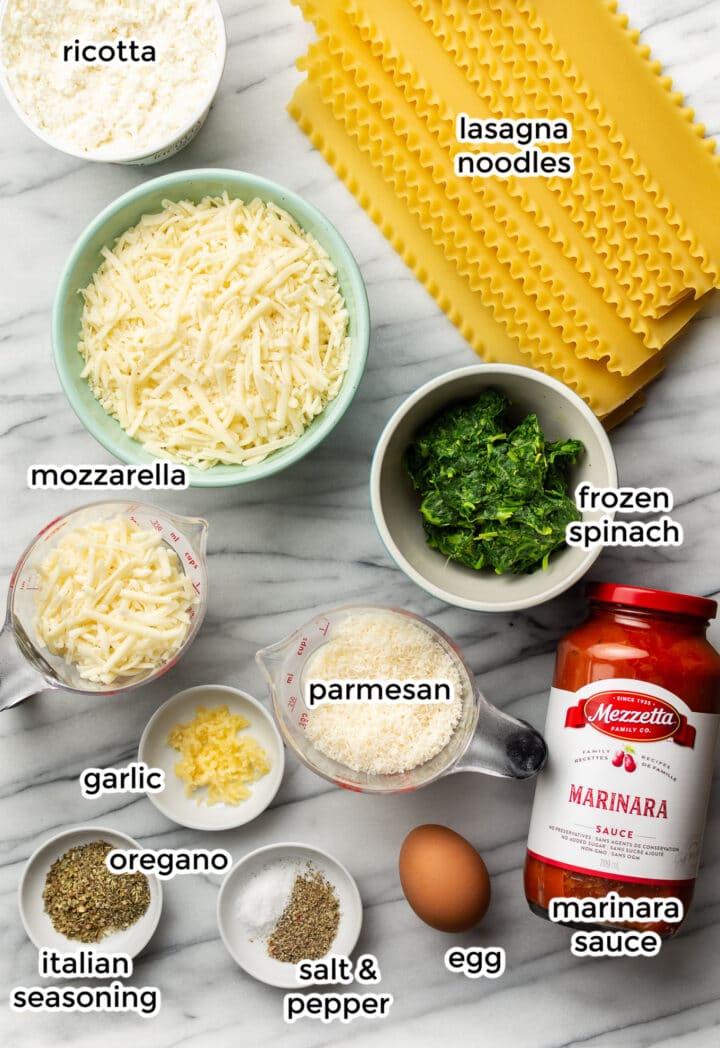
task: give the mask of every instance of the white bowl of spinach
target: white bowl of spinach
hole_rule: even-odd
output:
[[[385,546],[399,567],[425,590],[451,604],[476,610],[511,611],[543,603],[567,589],[589,569],[601,548],[585,551],[564,545],[565,525],[581,517],[572,496],[578,483],[588,481],[599,487],[616,486],[617,476],[613,453],[605,430],[588,406],[568,387],[533,369],[506,365],[481,364],[455,371],[428,382],[402,404],[387,424],[376,449],[371,474],[371,494],[374,517]],[[584,514],[588,520],[601,514]]]

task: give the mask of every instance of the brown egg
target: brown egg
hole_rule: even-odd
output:
[[[428,824],[417,827],[409,833],[402,845],[399,858],[399,874],[403,891],[409,904],[421,920],[438,930],[450,933],[468,930],[480,921],[488,909],[491,893],[490,881],[486,866],[478,853],[466,839],[449,828],[440,825]]]

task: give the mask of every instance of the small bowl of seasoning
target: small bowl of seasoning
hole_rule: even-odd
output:
[[[362,901],[354,878],[340,862],[322,850],[299,843],[281,843],[257,849],[240,860],[226,876],[219,893],[217,911],[220,934],[231,956],[245,972],[266,984],[283,988],[297,988],[296,965],[303,960],[319,960],[331,953],[348,956],[356,946],[362,923]]]
[[[19,888],[19,905],[22,922],[29,937],[36,947],[71,952],[87,948],[103,952],[121,952],[133,957],[142,951],[156,930],[162,909],[162,886],[156,877],[142,873],[116,874],[109,871],[104,861],[112,849],[141,849],[140,844],[126,835],[102,826],[86,825],[67,830],[53,837],[34,852],[24,869]]]

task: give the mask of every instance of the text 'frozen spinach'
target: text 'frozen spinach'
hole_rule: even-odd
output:
[[[413,485],[422,498],[421,511],[428,544],[450,558],[474,569],[491,568],[497,573],[526,573],[547,566],[550,554],[564,544],[566,525],[582,516],[568,494],[568,468],[585,448],[581,441],[568,439],[547,443],[534,413],[529,415],[515,428],[510,428],[506,417],[511,401],[501,392],[488,388],[475,401],[450,407],[439,413],[419,431],[405,452],[405,465]]]

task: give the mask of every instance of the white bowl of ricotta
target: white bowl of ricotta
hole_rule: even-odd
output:
[[[19,119],[43,142],[70,155],[92,161],[147,165],[168,159],[190,142],[202,127],[218,89],[226,59],[227,41],[223,15],[216,0],[125,0],[121,8],[112,0],[84,0],[68,5],[65,0],[0,0],[0,85]]]

